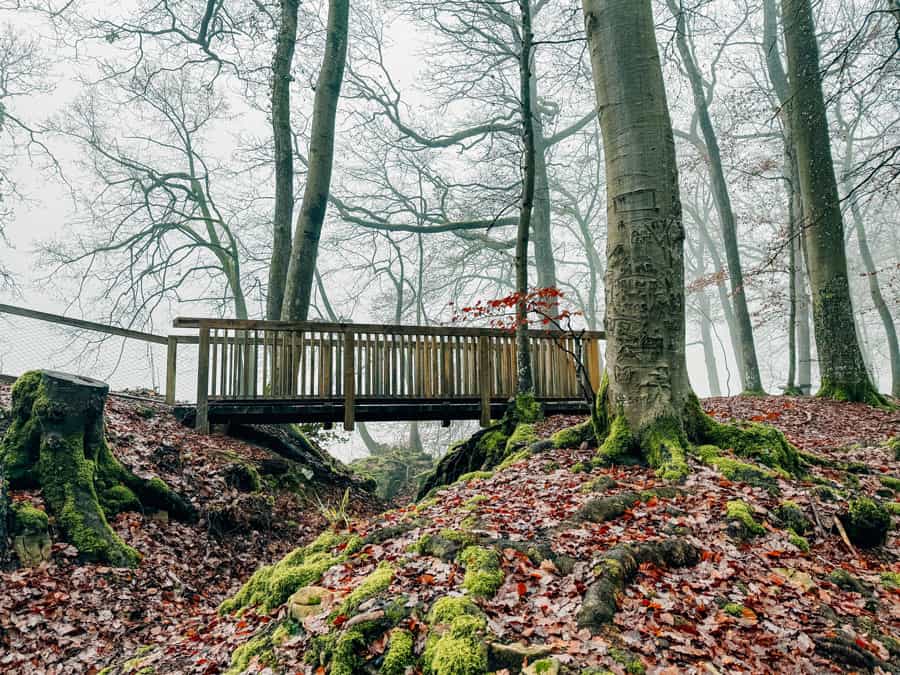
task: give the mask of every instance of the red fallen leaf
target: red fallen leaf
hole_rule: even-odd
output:
[[[524,596],[527,592],[527,588],[525,584],[523,582],[519,582],[517,585],[517,592],[519,596],[520,597]]]
[[[772,558],[776,558],[782,556],[784,553],[784,551],[776,550],[765,551],[765,555]]]
[[[435,579],[434,575],[428,574],[427,573],[419,576],[418,578],[418,582],[424,585],[433,585]]]
[[[340,614],[334,618],[333,623],[334,626],[339,627],[345,623],[349,619],[345,614]]]

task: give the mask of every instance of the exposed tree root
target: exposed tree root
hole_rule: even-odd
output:
[[[858,402],[881,408],[891,408],[895,407],[888,399],[877,391],[868,380],[851,385],[834,383],[823,378],[821,386],[815,397],[828,398],[838,401],[849,402]]]
[[[858,645],[854,639],[845,633],[839,632],[832,636],[813,637],[817,652],[828,659],[853,669],[862,668],[870,672],[874,671],[877,667],[887,672],[900,673],[900,667],[895,663],[890,663],[881,659],[870,651]]]
[[[638,503],[648,500],[653,497],[671,498],[679,494],[677,489],[669,487],[663,487],[655,490],[640,492],[628,491],[613,496],[589,500],[573,515],[572,520],[576,522],[585,521],[597,523],[609,521],[619,517]]]
[[[596,633],[612,620],[618,608],[617,598],[636,575],[640,565],[644,563],[650,563],[660,568],[693,566],[699,562],[699,551],[691,544],[680,538],[672,538],[659,541],[642,543],[638,545],[623,544],[615,547],[603,555],[595,567],[596,580],[587,590],[582,606],[577,615],[578,626]]]

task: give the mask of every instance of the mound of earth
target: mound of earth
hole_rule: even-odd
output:
[[[272,566],[260,569],[223,606],[219,616],[199,615],[158,637],[128,663],[117,662],[110,672],[152,672],[394,673],[473,674],[485,672],[640,673],[897,672],[900,656],[900,539],[892,528],[883,544],[868,549],[853,544],[845,526],[849,504],[870,503],[892,510],[896,529],[900,489],[900,451],[889,441],[900,433],[900,417],[896,412],[810,399],[774,397],[708,400],[706,409],[719,418],[764,421],[779,427],[805,453],[806,473],[801,480],[721,454],[699,451],[690,459],[692,472],[682,485],[663,484],[648,467],[594,466],[594,450],[586,447],[541,451],[496,471],[470,474],[421,503],[353,522],[348,530],[327,531]],[[559,427],[552,418],[536,426],[545,435]]]
[[[328,526],[323,507],[339,504],[349,488],[348,511],[353,514],[372,514],[384,507],[350,472],[325,453],[304,463],[285,458],[285,450],[264,433],[246,434],[246,441],[221,434],[202,436],[182,426],[165,404],[139,392],[131,395],[111,394],[106,404],[107,438],[115,457],[130,469],[144,477],[157,476],[186,496],[201,516],[194,525],[171,521],[163,514],[120,513],[109,523],[120,537],[144,556],[136,570],[76,564],[77,550],[55,536],[48,562],[0,572],[0,672],[96,673],[113,662],[123,662],[148,645],[167,642],[175,635],[183,636],[183,623],[189,618],[204,625],[215,617],[216,607],[261,564],[275,561]],[[10,493],[14,503],[29,501],[40,509],[45,506],[39,491],[15,490]],[[10,406],[10,385],[0,384],[0,411]]]

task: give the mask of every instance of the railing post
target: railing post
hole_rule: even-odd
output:
[[[199,334],[198,377],[195,429],[201,433],[209,433],[208,406],[209,366],[210,331],[208,326],[201,322]]]
[[[491,416],[491,384],[492,380],[490,350],[490,340],[488,336],[479,336],[478,341],[478,383],[481,402],[480,419],[480,426],[485,427],[490,426]]]
[[[352,431],[354,428],[355,416],[355,385],[356,381],[355,372],[355,335],[350,329],[344,334],[343,359],[344,417],[343,425],[346,431]]]
[[[166,380],[166,403],[169,405],[175,405],[176,389],[177,353],[177,337],[173,336],[168,336],[167,341],[167,357]]]

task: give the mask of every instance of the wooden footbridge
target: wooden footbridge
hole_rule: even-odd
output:
[[[440,327],[192,318],[177,318],[174,327],[199,330],[196,429],[207,432],[211,423],[238,422],[343,422],[345,429],[352,429],[355,421],[393,421],[478,419],[484,425],[501,416],[516,387],[515,335],[503,330],[462,327]],[[601,332],[570,333],[529,330],[535,396],[550,414],[586,412],[580,377],[586,376],[595,391],[599,385]],[[580,354],[587,374],[579,376],[572,354]]]

